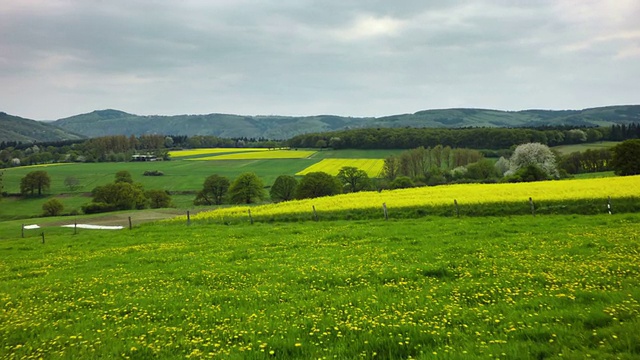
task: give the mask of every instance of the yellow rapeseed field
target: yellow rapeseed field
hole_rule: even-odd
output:
[[[313,205],[319,211],[334,211],[378,208],[385,202],[389,208],[398,208],[424,206],[434,206],[450,204],[455,200],[460,204],[496,203],[526,201],[531,197],[535,200],[573,200],[599,198],[604,200],[608,197],[625,197],[640,196],[640,176],[628,176],[624,177],[616,177],[523,183],[485,184],[463,184],[405,189],[377,192],[365,192],[263,205],[251,207],[251,213],[255,216],[269,216],[302,213],[308,213]],[[210,219],[226,219],[246,216],[248,207],[239,206],[211,211],[198,214],[195,218]]]
[[[19,169],[32,168],[47,167],[63,165],[73,165],[78,163],[66,163],[62,162],[64,163],[54,163],[38,164],[34,165],[20,166]]]
[[[213,154],[221,154],[232,153],[247,152],[268,151],[268,148],[199,148],[201,149],[182,150],[169,152],[170,157],[174,158],[183,157],[204,155]]]
[[[307,151],[285,150],[273,150],[269,151],[258,151],[224,154],[215,156],[196,158],[189,160],[253,160],[276,159],[298,159],[307,158],[317,152],[315,151]]]
[[[336,158],[334,159],[325,159],[295,174],[298,175],[304,175],[311,172],[317,172],[319,171],[327,173],[331,175],[337,175],[340,169],[345,166],[354,167],[363,170],[371,177],[378,177],[382,169],[384,162],[382,159],[344,159]]]

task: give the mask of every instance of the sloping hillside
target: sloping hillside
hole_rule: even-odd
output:
[[[252,138],[286,139],[303,133],[322,132],[352,128],[377,127],[423,127],[446,128],[473,127],[517,127],[551,125],[584,126],[606,126],[614,124],[640,123],[640,105],[628,105],[595,108],[580,110],[526,110],[517,112],[480,109],[457,109],[427,110],[413,113],[374,118],[359,118],[322,115],[302,117],[268,116],[247,116],[223,114],[162,116],[140,116],[116,110],[102,110],[58,120],[54,124],[64,129],[90,137],[121,134],[127,135],[158,134],[187,135],[213,135],[229,138],[243,137]]]
[[[0,141],[38,142],[82,139],[84,137],[62,129],[47,123],[26,119],[20,117],[9,115],[0,111]]]

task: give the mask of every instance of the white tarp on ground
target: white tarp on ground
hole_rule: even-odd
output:
[[[69,225],[62,225],[62,227],[66,227],[73,228],[77,226],[77,228],[86,229],[111,230],[120,230],[124,228],[123,226],[105,226],[99,225],[81,224],[73,225],[75,224],[71,224]]]
[[[32,225],[26,225],[25,224],[24,229],[28,230],[33,229],[38,229],[41,227],[38,225],[34,224]]]

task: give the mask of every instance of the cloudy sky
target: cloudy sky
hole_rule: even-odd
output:
[[[0,0],[0,111],[37,120],[61,118],[98,109],[112,108],[143,115],[226,113],[253,115],[298,115],[331,114],[351,116],[382,116],[436,108],[471,107],[510,110],[531,109],[578,109],[605,105],[640,104],[640,0],[359,0],[261,0]]]

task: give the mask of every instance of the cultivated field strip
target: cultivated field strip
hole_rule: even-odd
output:
[[[338,174],[339,170],[344,167],[354,167],[365,171],[369,177],[378,177],[382,169],[384,162],[382,159],[347,159],[333,158],[331,159],[325,159],[295,174],[298,175],[305,175],[311,172],[324,172],[334,176]]]
[[[266,218],[305,213],[309,213],[313,205],[318,211],[331,212],[370,209],[378,209],[384,203],[391,209],[413,208],[422,206],[427,207],[453,205],[454,200],[461,205],[500,204],[519,202],[526,203],[530,197],[536,201],[567,201],[601,199],[603,212],[608,197],[619,198],[640,198],[640,176],[619,177],[525,183],[483,184],[462,184],[432,187],[425,187],[377,192],[363,192],[320,198],[308,199],[249,207],[241,206],[214,210],[198,214],[193,218],[198,219],[226,220],[236,218],[246,218],[249,208],[253,216]]]
[[[186,150],[172,151],[168,152],[171,158],[177,158],[208,155],[215,154],[242,153],[240,152],[251,152],[268,151],[268,148],[203,148],[199,149]]]

